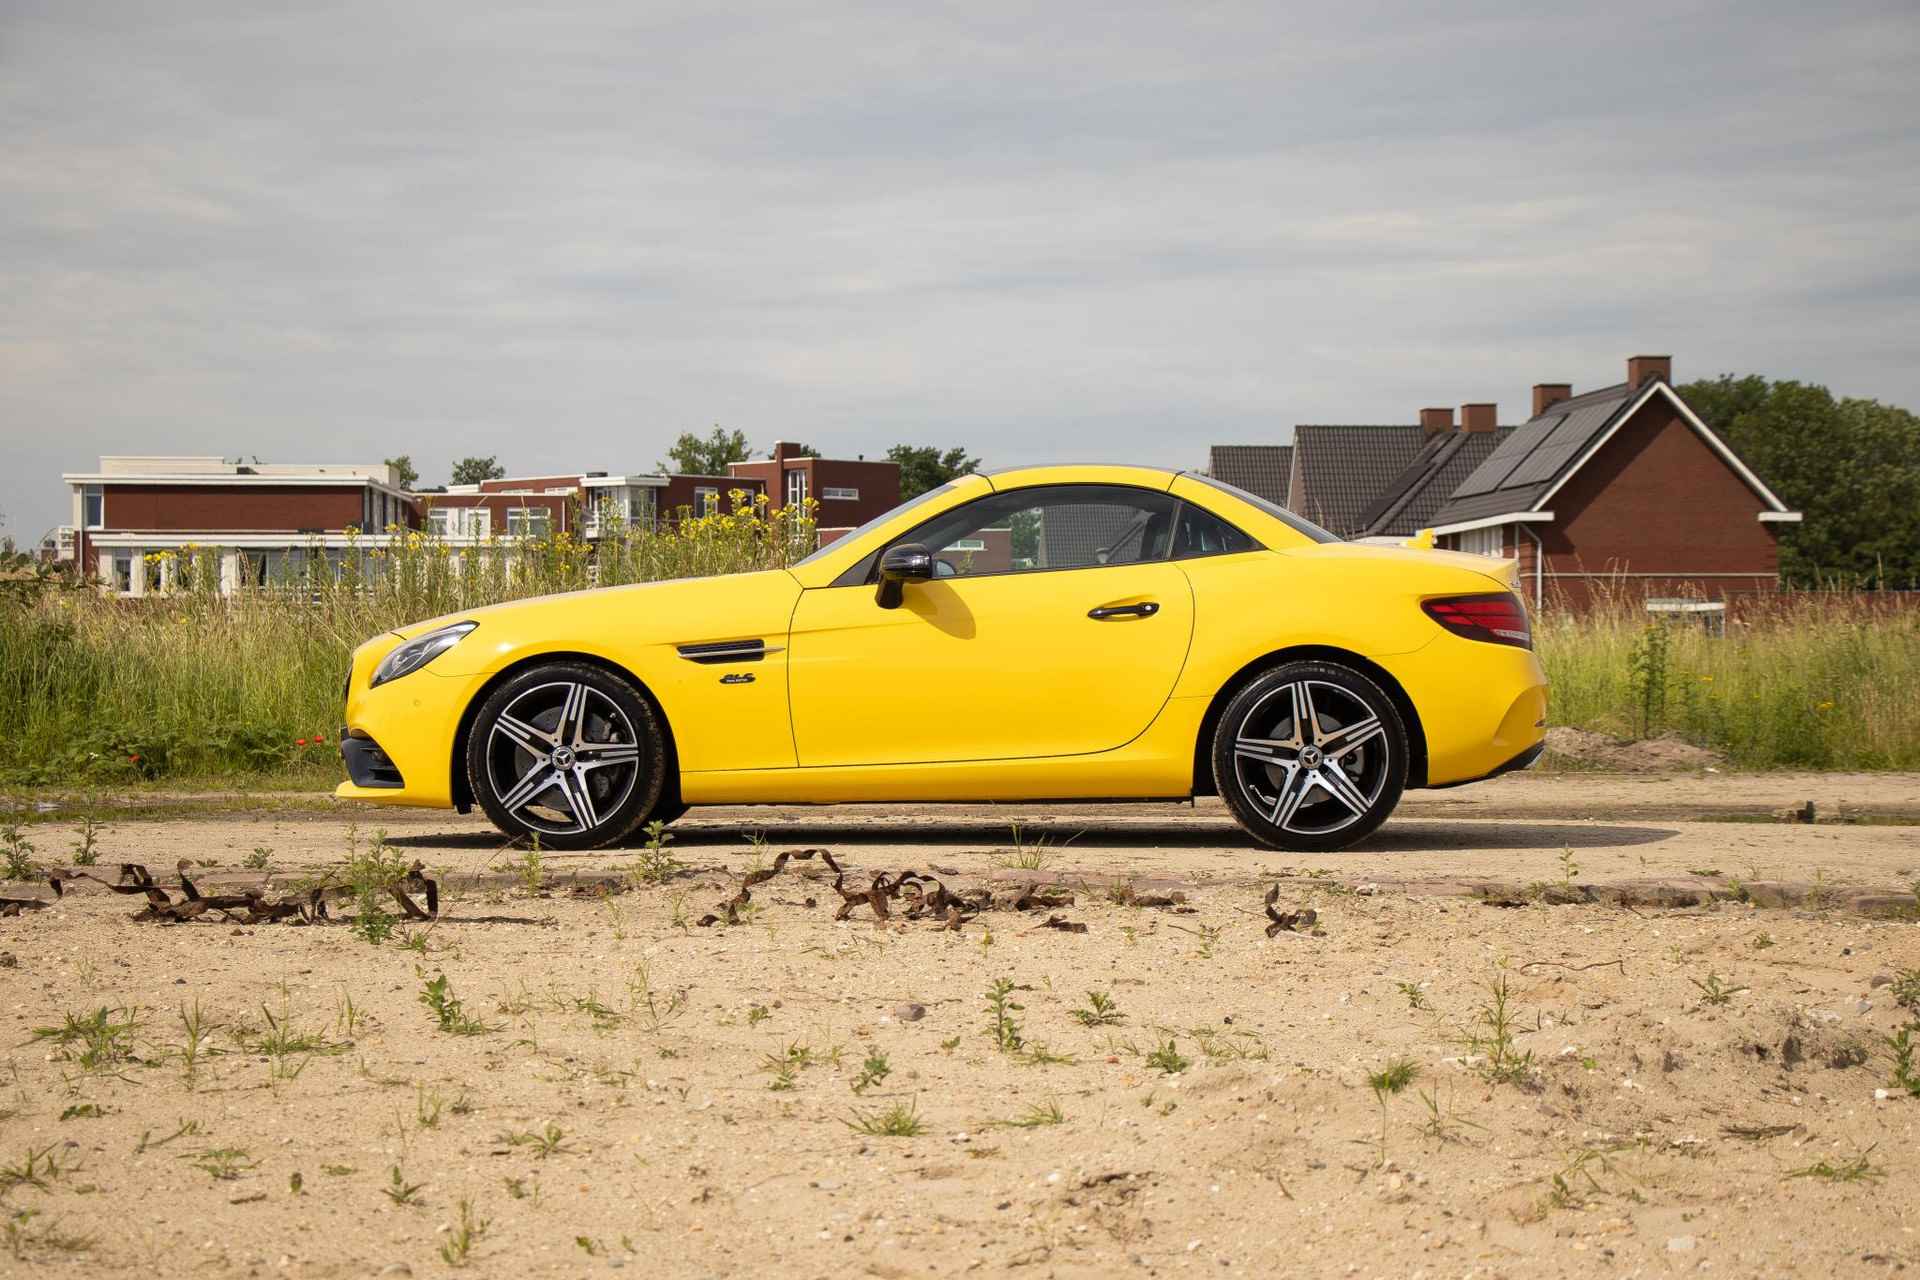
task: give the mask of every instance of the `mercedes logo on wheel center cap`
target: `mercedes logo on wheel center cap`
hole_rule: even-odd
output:
[[[574,763],[574,751],[569,747],[561,746],[555,748],[552,754],[552,763],[556,769],[567,769],[572,767]]]
[[[1307,746],[1301,750],[1299,759],[1302,767],[1309,769],[1319,768],[1323,760],[1323,753],[1317,746]]]

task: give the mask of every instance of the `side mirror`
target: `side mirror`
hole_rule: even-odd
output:
[[[875,602],[882,608],[891,609],[900,607],[903,600],[903,591],[905,582],[931,580],[935,575],[935,563],[932,554],[925,545],[909,543],[890,546],[881,556],[879,567],[879,583]]]

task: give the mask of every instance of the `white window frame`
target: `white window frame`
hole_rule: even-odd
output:
[[[506,513],[506,535],[511,538],[544,538],[552,533],[552,514],[549,508],[518,507],[509,509]],[[538,532],[533,531],[538,525]]]
[[[105,486],[97,484],[82,485],[82,519],[83,527],[88,530],[105,529]],[[96,500],[98,504],[98,518],[93,518],[89,512],[89,505]]]
[[[449,537],[456,524],[455,516],[458,512],[454,509],[438,507],[429,509],[427,516],[427,530],[430,535],[441,538]]]
[[[943,550],[965,551],[976,552],[985,550],[987,545],[984,539],[976,538],[963,538],[956,541]]]
[[[705,516],[718,514],[720,509],[720,497],[718,488],[705,486],[695,487],[695,515]]]
[[[821,489],[821,500],[834,500],[855,501],[859,500],[860,494],[858,488],[826,486]]]
[[[805,503],[809,495],[808,478],[807,469],[800,467],[787,468],[785,475],[786,505],[796,507]]]

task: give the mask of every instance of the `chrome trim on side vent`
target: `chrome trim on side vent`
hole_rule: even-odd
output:
[[[761,661],[767,654],[781,651],[778,646],[770,647],[761,639],[677,645],[678,656],[693,662],[710,665]]]

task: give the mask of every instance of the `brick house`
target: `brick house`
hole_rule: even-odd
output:
[[[71,492],[73,517],[72,560],[84,572],[93,573],[108,590],[133,597],[171,588],[176,559],[154,555],[190,548],[217,557],[223,592],[245,583],[264,584],[302,570],[316,554],[338,565],[353,545],[378,546],[386,536],[359,531],[419,527],[419,513],[387,464],[357,465],[238,464],[215,457],[104,456],[97,471],[62,475]]]
[[[799,445],[776,441],[770,458],[729,464],[732,476],[758,481],[767,493],[770,506],[776,509],[812,498],[818,503],[817,524],[821,543],[829,542],[900,503],[900,469],[895,462],[820,458],[803,454]]]
[[[1664,355],[1629,358],[1624,382],[1574,396],[1569,384],[1536,384],[1531,417],[1520,426],[1500,426],[1494,403],[1463,404],[1457,425],[1451,408],[1424,409],[1417,424],[1298,426],[1292,446],[1220,447],[1213,454],[1214,476],[1251,489],[1236,474],[1267,486],[1258,492],[1345,537],[1397,542],[1428,529],[1439,547],[1517,559],[1536,605],[1551,596],[1582,605],[1601,591],[1638,597],[1689,597],[1709,601],[1778,588],[1778,526],[1800,520],[1692,410],[1671,384],[1671,358]],[[1282,468],[1286,478],[1283,498],[1275,476]]]

